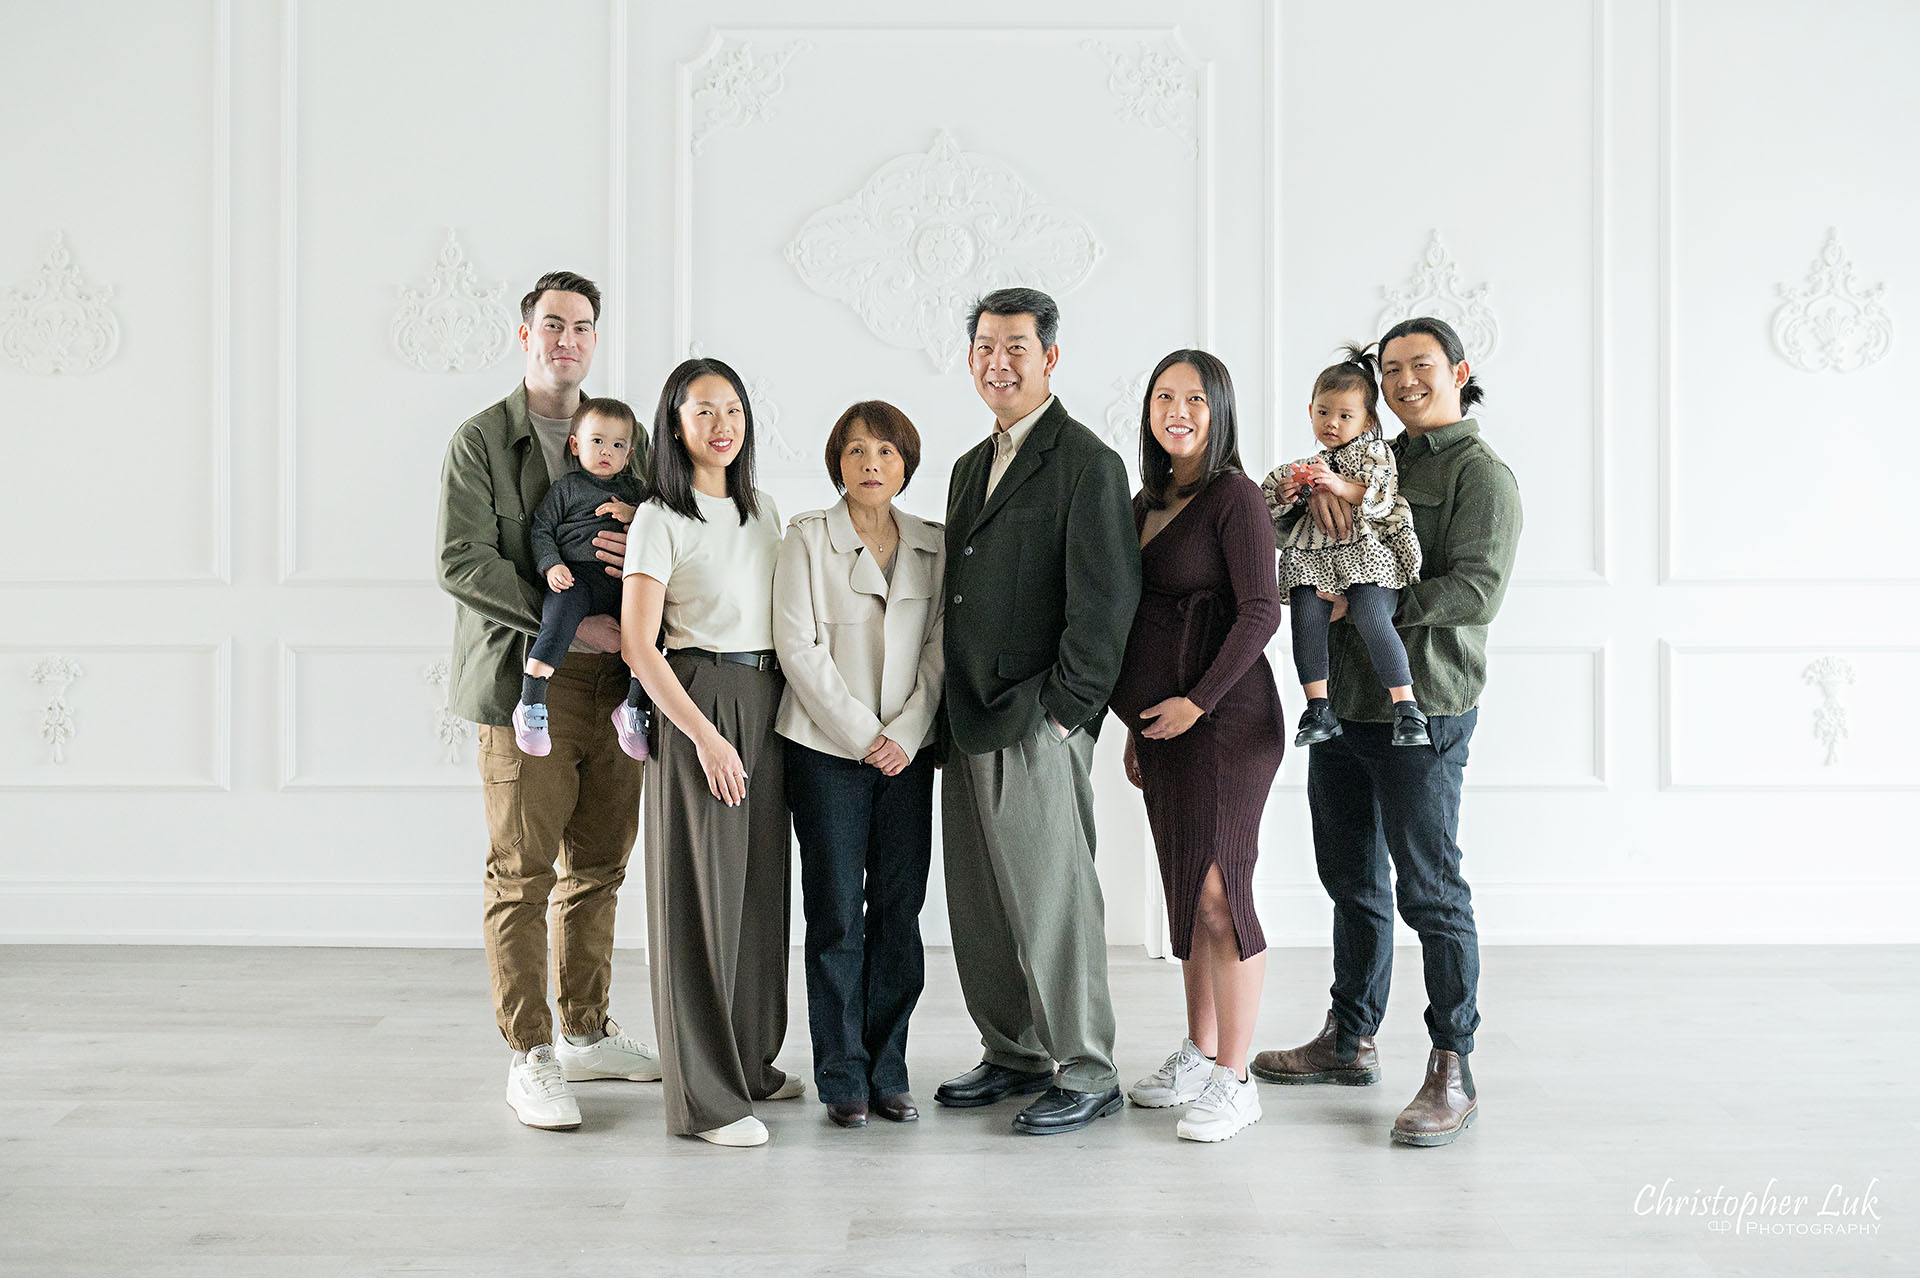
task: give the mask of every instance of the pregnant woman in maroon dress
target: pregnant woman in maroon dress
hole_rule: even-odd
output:
[[[1281,618],[1271,526],[1260,487],[1241,472],[1231,379],[1223,363],[1203,351],[1182,349],[1163,358],[1151,377],[1141,419],[1141,489],[1133,505],[1141,542],[1143,591],[1111,706],[1129,730],[1125,756],[1128,779],[1143,790],[1167,899],[1173,950],[1183,961],[1189,1036],[1158,1071],[1132,1086],[1128,1098],[1147,1108],[1193,1103],[1175,1129],[1181,1138],[1222,1141],[1261,1117],[1256,1085],[1247,1077],[1247,1058],[1264,975],[1265,940],[1252,903],[1252,883],[1261,815],[1283,752],[1284,720],[1274,680],[1263,651]]]

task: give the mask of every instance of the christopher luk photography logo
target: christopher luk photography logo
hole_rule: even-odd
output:
[[[1741,1190],[1719,1185],[1709,1191],[1703,1188],[1675,1190],[1673,1178],[1641,1186],[1632,1203],[1634,1214],[1645,1217],[1684,1217],[1702,1220],[1709,1231],[1739,1237],[1826,1236],[1839,1237],[1875,1237],[1881,1229],[1880,1182],[1876,1176],[1862,1187],[1831,1183],[1803,1193],[1782,1186],[1772,1177],[1761,1190]]]

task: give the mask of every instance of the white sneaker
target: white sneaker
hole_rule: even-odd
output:
[[[604,1025],[605,1037],[592,1044],[580,1046],[567,1042],[564,1037],[554,1046],[555,1053],[564,1070],[565,1079],[570,1082],[598,1079],[622,1079],[634,1081],[656,1081],[662,1078],[662,1069],[657,1052],[651,1047],[623,1034],[610,1018]]]
[[[1200,1096],[1207,1084],[1213,1063],[1201,1054],[1190,1039],[1183,1039],[1180,1049],[1173,1053],[1155,1073],[1136,1082],[1128,1091],[1128,1097],[1137,1107],[1162,1108],[1188,1103]]]
[[[763,1123],[756,1117],[749,1115],[719,1128],[695,1133],[700,1139],[716,1145],[730,1147],[751,1147],[766,1144],[769,1134]]]
[[[769,1100],[785,1100],[798,1098],[805,1093],[805,1083],[798,1075],[787,1074],[785,1082],[768,1097]]]
[[[1237,1079],[1231,1070],[1216,1065],[1203,1092],[1177,1124],[1176,1133],[1180,1138],[1204,1142],[1225,1141],[1262,1117],[1256,1082],[1250,1077],[1244,1082]]]
[[[534,1128],[556,1130],[578,1128],[581,1123],[580,1111],[550,1045],[542,1044],[531,1050],[524,1061],[510,1066],[507,1087],[507,1099],[522,1123]]]

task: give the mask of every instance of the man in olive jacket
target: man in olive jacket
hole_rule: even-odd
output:
[[[550,1129],[578,1127],[581,1114],[566,1082],[591,1078],[659,1079],[655,1052],[625,1036],[608,1017],[616,900],[637,831],[642,766],[621,751],[610,715],[625,702],[629,679],[613,618],[589,617],[547,687],[552,753],[537,758],[520,753],[510,723],[532,637],[538,634],[545,583],[534,564],[529,521],[554,476],[570,465],[567,435],[594,352],[601,297],[593,282],[568,271],[545,274],[522,301],[525,378],[508,397],[463,423],[446,451],[438,520],[439,583],[457,601],[449,708],[479,725],[479,760],[489,838],[484,890],[484,933],[498,1027],[513,1053],[506,1096],[523,1124]],[[556,1043],[547,998],[550,900],[562,1039]],[[624,536],[602,534],[603,558],[618,564]],[[635,440],[634,463],[645,474],[645,437]]]
[[[946,731],[949,754],[943,785],[946,879],[957,966],[968,1008],[984,1040],[983,1063],[936,1090],[936,1101],[951,1106],[986,1105],[1011,1094],[1044,1093],[1013,1120],[1016,1131],[1042,1135],[1076,1130],[1122,1107],[1113,1060],[1114,1024],[1107,979],[1103,900],[1093,860],[1095,830],[1090,774],[1093,740],[1120,668],[1140,591],[1139,553],[1124,463],[1097,436],[1072,418],[1048,388],[1057,357],[1058,308],[1044,292],[1014,287],[981,298],[970,323],[969,371],[996,420],[993,435],[959,459],[950,482],[946,536]]]

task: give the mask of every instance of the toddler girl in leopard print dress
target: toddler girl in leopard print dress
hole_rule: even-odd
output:
[[[1407,502],[1398,494],[1396,461],[1390,445],[1383,439],[1376,407],[1378,391],[1371,359],[1361,347],[1347,347],[1348,359],[1323,370],[1315,381],[1309,408],[1310,424],[1323,449],[1312,457],[1277,467],[1263,482],[1279,545],[1279,585],[1292,610],[1292,639],[1296,668],[1308,701],[1293,744],[1306,746],[1335,737],[1343,731],[1328,698],[1328,630],[1339,600],[1365,641],[1374,670],[1394,701],[1394,746],[1427,745],[1426,719],[1414,695],[1406,650],[1392,624],[1401,588],[1417,582],[1422,558]],[[1306,499],[1312,491],[1326,491],[1353,505],[1351,534],[1338,538],[1322,532],[1307,512]]]

